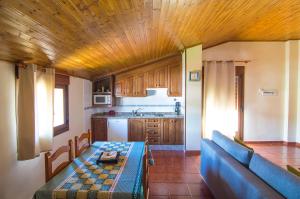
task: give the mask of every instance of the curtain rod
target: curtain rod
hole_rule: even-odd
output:
[[[249,60],[203,60],[204,63],[205,61],[208,62],[234,62],[247,63],[251,61]]]
[[[15,63],[15,66],[19,68],[25,68],[29,65],[31,65],[31,63],[27,64],[23,62],[17,62],[19,63]],[[53,67],[48,65],[44,66],[39,65],[35,64],[32,65],[36,65],[38,70],[43,69],[41,70],[49,68],[53,68]]]
[[[27,65],[21,62],[19,62],[14,65],[17,67],[22,68],[26,68]]]

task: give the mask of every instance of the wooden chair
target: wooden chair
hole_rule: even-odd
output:
[[[145,144],[145,149],[144,149],[145,151],[143,157],[143,176],[142,180],[143,182],[143,186],[144,198],[147,199],[149,198],[149,168],[148,151],[148,140],[146,137]]]
[[[91,146],[91,132],[89,129],[87,133],[80,134],[82,135],[80,137],[76,136],[75,137],[75,157],[81,156],[79,155],[85,150]],[[87,139],[87,142],[80,146],[81,142],[85,139]]]
[[[64,146],[62,146],[59,148],[52,154],[49,152],[45,153],[45,172],[46,182],[47,182],[62,170],[66,167],[73,161],[72,140],[68,140],[68,145]],[[62,163],[58,166],[56,168],[53,172],[52,169],[52,163],[61,155],[65,153],[68,153],[68,161],[66,161]]]

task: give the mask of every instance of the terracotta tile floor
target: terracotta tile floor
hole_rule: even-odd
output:
[[[300,168],[300,148],[298,148],[294,146],[286,146],[282,144],[247,144],[253,148],[255,152],[259,154],[273,162],[273,163],[278,165],[286,169],[286,165],[289,164],[296,168]]]
[[[194,198],[209,199],[213,197],[200,175],[199,166],[200,168],[200,158],[199,154],[186,153],[182,151],[152,151],[155,161],[155,165],[150,168],[150,199],[183,199],[187,198],[191,199]],[[251,144],[255,151],[278,165],[285,168],[287,163],[297,168],[300,168],[300,148],[289,146],[285,146],[281,144]]]
[[[182,151],[152,151],[155,161],[155,165],[150,168],[150,199],[180,199],[205,198],[209,199],[213,197],[208,188],[202,179],[200,175],[199,167],[200,165],[200,158],[199,154],[191,153],[186,153]]]

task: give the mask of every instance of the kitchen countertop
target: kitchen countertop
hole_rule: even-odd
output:
[[[116,114],[114,115],[110,115],[106,112],[104,113],[96,113],[92,115],[92,118],[118,118],[122,119],[122,118],[126,119],[131,118],[184,118],[184,116],[183,114],[177,115],[177,114],[173,112],[161,113],[140,112],[139,111],[138,115],[134,115],[130,112],[116,112]]]

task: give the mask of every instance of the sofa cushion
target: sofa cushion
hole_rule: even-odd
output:
[[[252,156],[253,154],[253,150],[250,150],[243,146],[235,142],[217,131],[213,131],[212,140],[215,143],[223,149],[235,159],[245,166],[248,167]]]
[[[254,154],[250,162],[250,170],[269,185],[270,186],[277,191],[282,195],[287,198],[292,199],[299,199],[300,197],[300,178],[292,174],[291,174],[282,168],[276,165],[257,154]]]
[[[220,198],[225,199],[283,199],[283,196],[273,189],[262,180],[254,174],[247,168],[242,165],[229,154],[216,144],[210,140],[202,139],[201,142],[201,167],[200,165],[201,174],[206,183],[216,199]]]

